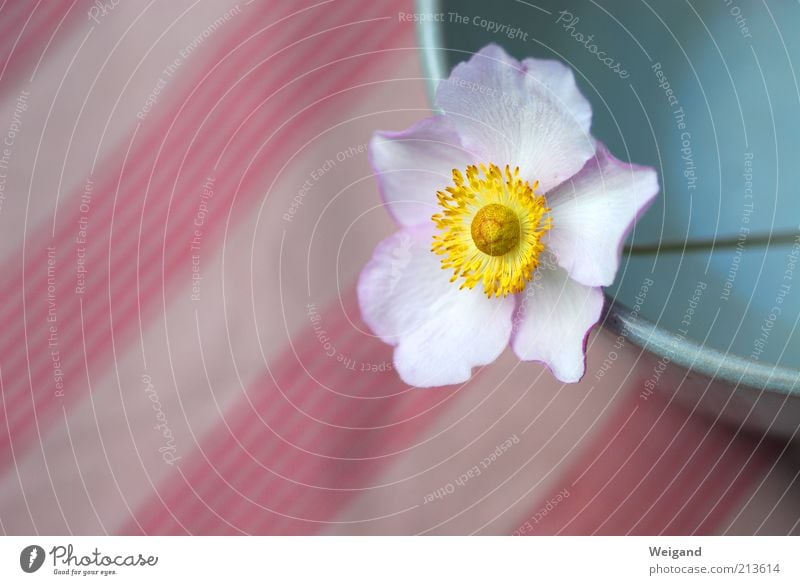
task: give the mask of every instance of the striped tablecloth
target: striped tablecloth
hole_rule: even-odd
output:
[[[0,323],[0,467],[0,530],[7,534],[606,534],[779,533],[798,532],[797,454],[783,441],[738,433],[677,406],[668,387],[644,399],[636,357],[621,358],[599,382],[594,375],[615,340],[602,330],[591,337],[586,380],[564,387],[536,364],[520,364],[509,353],[461,387],[422,390],[406,387],[392,370],[391,351],[372,336],[359,317],[353,284],[376,243],[393,230],[367,159],[366,143],[375,129],[401,129],[429,114],[409,1],[330,0],[318,2],[154,0],[150,2],[7,2],[0,3],[0,227]]]

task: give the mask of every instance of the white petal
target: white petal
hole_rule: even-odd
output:
[[[575,97],[574,80],[551,64],[530,61],[530,70],[511,57],[497,45],[488,45],[468,61],[455,67],[448,79],[439,84],[436,99],[437,105],[452,119],[465,146],[481,156],[483,162],[492,162],[502,167],[507,164],[520,167],[522,176],[531,183],[537,179],[540,184],[540,192],[546,192],[577,172],[594,153],[594,142],[588,132],[588,102]]]
[[[543,85],[547,92],[553,94],[554,99],[558,101],[567,108],[585,133],[589,134],[592,117],[592,110],[589,102],[578,89],[572,69],[568,67],[559,61],[543,59],[527,58],[521,62],[529,77],[531,76]]]
[[[534,278],[520,295],[520,305],[514,317],[515,330],[512,339],[512,348],[520,359],[544,362],[559,380],[566,383],[578,382],[585,372],[585,348],[588,332],[601,316],[604,300],[601,288],[585,286],[569,278],[565,270],[544,261]]]
[[[363,319],[383,342],[395,345],[394,363],[400,377],[408,384],[420,387],[439,386],[465,382],[471,375],[472,368],[493,362],[507,345],[511,334],[511,318],[515,302],[513,298],[488,299],[480,288],[459,290],[459,284],[449,282],[451,273],[441,268],[440,257],[430,251],[434,227],[425,227],[403,230],[386,239],[377,246],[372,259],[362,271],[358,285],[358,296]]]
[[[590,160],[580,172],[548,194],[547,199],[552,211],[553,226],[546,236],[546,245],[557,257],[558,264],[567,270],[572,278],[584,284],[592,286],[607,286],[613,283],[620,261],[622,246],[637,218],[649,207],[659,190],[657,175],[654,169],[624,163],[614,158],[602,144],[598,143],[597,155]]]
[[[421,121],[402,132],[376,132],[371,140],[369,149],[372,165],[377,173],[382,196],[389,210],[399,224],[410,227],[430,221],[432,215],[440,211],[435,194],[452,183],[452,172],[454,168],[463,169],[474,162],[474,157],[461,146],[460,140],[451,121],[443,116],[435,116]]]

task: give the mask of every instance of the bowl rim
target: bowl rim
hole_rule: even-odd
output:
[[[800,395],[800,369],[763,363],[737,354],[723,352],[700,344],[689,338],[678,338],[675,334],[640,316],[633,316],[632,310],[613,298],[604,289],[605,305],[600,324],[643,349],[693,372],[699,372],[714,380],[723,380],[736,387],[745,386],[782,395]],[[416,26],[426,84],[429,98],[433,105],[437,84],[449,75],[445,52],[443,29],[441,24],[431,19],[419,19]],[[416,9],[420,14],[440,13],[441,0],[416,0]]]

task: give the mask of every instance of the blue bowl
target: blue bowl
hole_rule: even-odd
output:
[[[800,39],[787,24],[800,22],[800,6],[788,3],[765,5],[710,3],[699,6],[669,2],[642,3],[574,1],[567,9],[557,1],[503,2],[421,0],[417,2],[419,40],[431,95],[453,67],[490,42],[500,44],[515,56],[557,59],[571,66],[594,111],[592,131],[618,158],[658,168],[663,192],[630,236],[629,246],[651,246],[666,242],[712,241],[714,248],[625,256],[616,283],[609,288],[605,327],[648,351],[647,369],[659,362],[669,364],[680,398],[711,415],[757,431],[794,435],[800,424],[800,241],[758,243],[759,237],[780,234],[800,234],[800,163],[800,84],[792,63],[800,58]],[[736,246],[725,248],[716,243],[734,239]]]

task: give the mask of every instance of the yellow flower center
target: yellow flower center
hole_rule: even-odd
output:
[[[493,203],[480,209],[471,222],[471,236],[478,249],[491,256],[501,256],[512,250],[520,243],[520,223],[515,211],[501,204]]]
[[[553,226],[544,196],[536,195],[537,182],[532,186],[519,177],[519,167],[512,171],[507,164],[504,172],[495,164],[481,165],[466,168],[466,176],[457,169],[453,170],[453,185],[436,194],[443,211],[431,217],[441,232],[434,236],[432,251],[442,256],[442,269],[453,269],[452,282],[464,278],[461,288],[473,288],[481,282],[488,297],[503,296],[523,291],[538,265],[543,248],[542,237]]]

